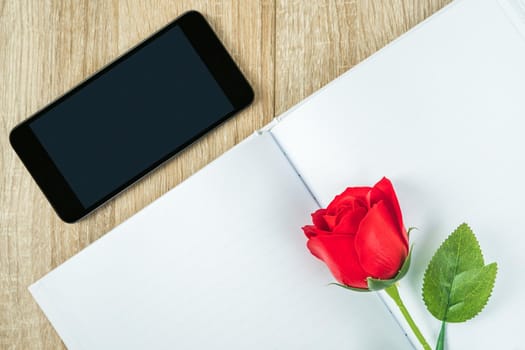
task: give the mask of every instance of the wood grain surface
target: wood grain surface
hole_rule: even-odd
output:
[[[362,60],[446,4],[450,0],[349,0],[345,1],[275,0],[176,0],[0,0],[0,349],[59,349],[65,347],[29,293],[27,287],[32,283],[198,170],[269,121]],[[162,26],[189,9],[196,9],[206,16],[254,87],[256,98],[252,106],[203,138],[174,159],[85,219],[73,225],[60,221],[9,145],[8,133],[17,124],[68,90]]]

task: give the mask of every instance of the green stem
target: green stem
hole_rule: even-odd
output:
[[[438,339],[436,347],[436,350],[442,350],[444,349],[445,339],[445,328],[446,322],[444,321],[443,320],[442,324]]]
[[[413,332],[416,337],[425,350],[432,350],[432,349],[426,340],[414,321],[405,306],[401,298],[397,287],[397,283],[392,284],[392,285],[385,289],[387,293],[394,301],[400,310]]]

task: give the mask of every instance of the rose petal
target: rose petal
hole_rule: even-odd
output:
[[[303,226],[302,229],[307,238],[310,238],[318,235],[318,230],[315,226],[311,225],[305,225],[307,226]]]
[[[333,228],[333,233],[339,234],[356,235],[359,225],[361,221],[367,213],[367,209],[361,207],[356,209],[352,211],[343,212],[342,214],[338,215],[338,221],[337,225]]]
[[[329,231],[322,230],[318,228],[313,225],[305,225],[307,226],[303,226],[302,229],[308,239],[314,236],[325,235],[329,235],[333,234]]]
[[[352,205],[353,208],[356,200],[364,202],[366,201],[368,194],[372,188],[370,187],[349,187],[342,193],[336,196],[328,206],[327,210],[329,214],[333,214],[340,206],[345,205]]]
[[[336,224],[336,216],[325,215],[324,217],[323,217],[328,226],[328,230],[331,232]]]
[[[392,184],[390,180],[385,177],[383,177],[373,188],[370,192],[370,204],[371,208],[373,205],[381,200],[386,200],[389,207],[391,213],[393,214],[398,226],[401,238],[405,243],[408,248],[408,238],[405,227],[403,221],[402,214],[398,200],[394,189]]]
[[[347,235],[325,235],[310,238],[307,245],[311,253],[318,258],[324,261],[337,281],[345,285],[357,288],[363,288],[367,289],[367,275],[359,263],[354,244],[354,237]]]
[[[311,214],[313,223],[316,227],[322,230],[327,230],[329,229],[327,224],[323,217],[326,213],[326,209],[320,209]]]
[[[362,221],[355,237],[355,245],[360,264],[365,271],[372,277],[380,279],[388,279],[393,277],[397,274],[408,254],[408,245],[402,240],[397,223],[393,219],[387,206],[384,201],[380,201],[372,207]]]

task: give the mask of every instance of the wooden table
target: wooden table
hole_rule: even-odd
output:
[[[356,64],[446,4],[450,0],[350,0],[346,1],[278,0],[195,1],[181,0],[0,0],[0,327],[0,349],[49,349],[64,348],[63,344],[26,289],[30,284],[72,256],[192,174],[272,119]],[[59,220],[9,145],[8,133],[18,123],[66,91],[165,24],[189,9],[201,11],[208,19],[254,87],[257,96],[252,106],[199,141],[176,158],[81,222],[71,225]]]

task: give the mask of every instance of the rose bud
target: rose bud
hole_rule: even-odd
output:
[[[391,182],[386,178],[382,178],[374,187],[350,187],[333,199],[326,209],[320,209],[312,214],[313,225],[309,225],[302,228],[308,239],[307,246],[312,254],[321,260],[326,264],[337,281],[347,287],[365,290],[386,288],[389,284],[393,283],[405,274],[409,263],[409,252],[408,235],[403,223],[400,207]],[[379,281],[379,285],[372,288],[369,282]]]

